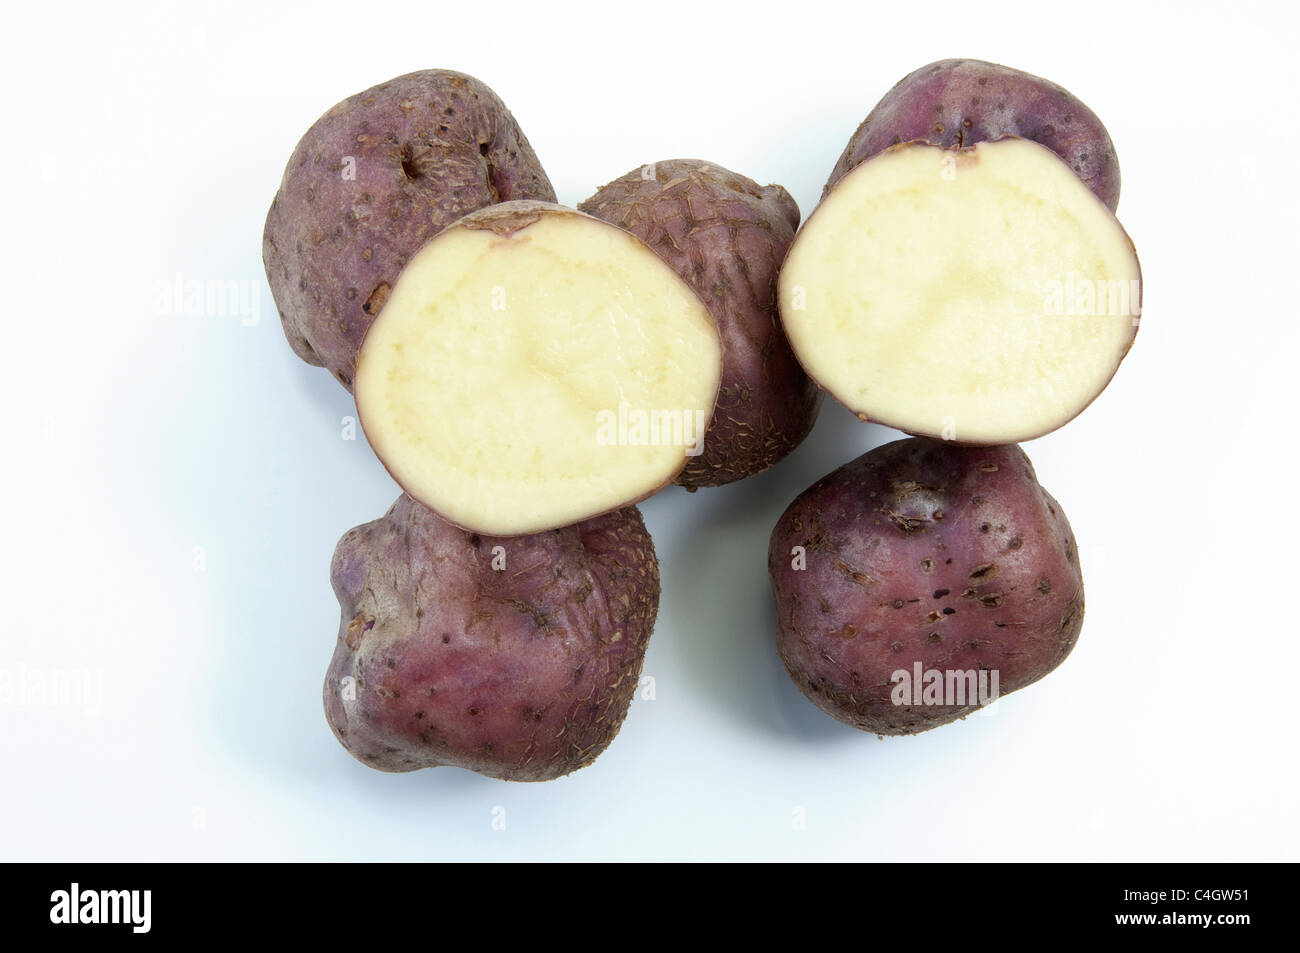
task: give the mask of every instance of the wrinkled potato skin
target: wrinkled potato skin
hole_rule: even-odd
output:
[[[642,240],[691,285],[713,314],[723,343],[724,366],[717,406],[705,436],[703,453],[691,458],[675,482],[690,489],[723,485],[762,472],[793,450],[808,435],[820,407],[821,392],[798,364],[779,321],[776,292],[777,275],[801,217],[794,201],[779,184],[762,187],[750,179],[705,161],[681,159],[658,162],[631,172],[604,186],[578,209],[623,228]]]
[[[1098,117],[1071,93],[1048,80],[1008,67],[972,59],[949,59],[927,65],[906,76],[885,95],[854,133],[827,182],[823,198],[842,177],[865,160],[898,143],[919,140],[949,149],[1014,136],[1033,140],[1057,153],[1114,213],[1120,197],[1120,171],[1113,143]]]
[[[660,588],[657,559],[638,510],[631,507],[560,530],[514,538],[483,537],[451,526],[404,495],[383,518],[348,531],[336,547],[330,576],[341,608],[340,632],[322,692],[327,719],[342,744],[363,763],[380,770],[397,772],[451,764],[495,778],[520,781],[552,780],[591,763],[614,738],[630,705],[657,612]],[[491,567],[496,546],[504,548],[505,570]]]
[[[952,721],[978,709],[977,704],[939,706],[892,703],[893,673],[921,663],[923,670],[998,670],[1000,696],[1026,686],[1056,668],[1073,648],[1082,625],[1084,597],[1076,544],[1064,511],[1039,484],[1028,459],[1018,446],[966,447],[924,438],[909,438],[875,449],[826,476],[798,497],[784,513],[773,532],[768,560],[778,612],[778,648],[783,662],[799,689],[826,714],[860,729],[883,735],[912,734]],[[806,570],[792,569],[792,546],[806,549]]]
[[[487,86],[470,76],[446,70],[427,70],[404,75],[355,95],[333,107],[310,128],[295,148],[266,219],[262,258],[287,338],[298,356],[309,363],[325,366],[350,391],[355,371],[355,356],[369,327],[408,258],[440,230],[463,215],[492,204],[513,199],[555,200],[554,191],[529,143],[503,102]]]

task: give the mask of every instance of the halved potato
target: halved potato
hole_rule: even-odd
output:
[[[859,416],[917,434],[976,444],[1012,444],[1045,434],[1069,421],[1103,390],[1132,343],[1140,310],[1140,270],[1132,242],[1112,213],[1056,154],[1028,139],[1006,139],[957,150],[917,143],[900,144],[865,161],[840,180],[801,229],[783,267],[778,285],[782,321],[797,356],[811,377]]]
[[[407,493],[461,528],[498,535],[522,535],[568,525],[643,499],[674,480],[692,453],[698,453],[716,400],[721,372],[721,344],[711,314],[689,286],[643,243],[621,229],[570,209],[541,202],[508,202],[468,215],[436,236],[408,262],[365,340],[357,361],[355,392],[360,421],[376,454]]]

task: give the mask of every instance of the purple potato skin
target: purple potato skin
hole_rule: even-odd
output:
[[[562,529],[515,538],[481,536],[452,526],[403,494],[383,518],[351,529],[337,545],[331,568],[332,583],[342,611],[338,642],[323,685],[324,708],[331,728],[347,750],[368,766],[393,773],[450,764],[506,781],[554,780],[592,762],[614,738],[631,702],[657,612],[660,589],[658,562],[638,509],[630,507]],[[493,569],[494,546],[504,548],[504,570]]]
[[[879,447],[836,470],[802,493],[782,515],[772,535],[768,561],[778,613],[778,651],[795,684],[822,711],[842,722],[879,735],[913,734],[964,717],[980,705],[894,704],[894,671],[923,671],[998,671],[998,696],[1023,688],[1057,667],[1072,650],[1083,623],[1084,594],[1075,539],[1061,506],[1039,485],[1031,463],[1018,446],[968,447],[926,438],[908,438]],[[806,550],[806,569],[793,569],[792,547]]]
[[[263,263],[288,341],[300,359],[326,368],[350,391],[355,372],[355,358],[364,337],[408,258],[448,224],[485,206],[514,199],[556,200],[553,188],[515,118],[491,89],[473,77],[447,70],[426,70],[400,76],[346,99],[324,114],[304,135],[293,152],[266,220],[263,239]]]
[[[945,148],[957,148],[1013,136],[1029,139],[1047,147],[1063,159],[1113,213],[1117,208],[1120,195],[1120,170],[1112,140],[1097,116],[1069,91],[1045,79],[1011,68],[974,59],[949,59],[927,65],[904,77],[884,96],[854,133],[830,176],[823,193],[823,198],[843,176],[867,159],[898,143],[920,140]]]
[[[801,217],[796,203],[781,185],[759,186],[755,181],[703,160],[677,159],[645,165],[606,185],[578,206],[581,211],[625,229],[646,243],[689,284],[713,314],[721,336],[724,358],[720,391],[701,454],[690,458],[675,482],[689,489],[724,485],[764,471],[792,451],[810,433],[823,396],[796,360],[779,320],[776,291],[777,275]]]

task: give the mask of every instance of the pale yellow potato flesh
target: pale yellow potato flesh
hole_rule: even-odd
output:
[[[1028,140],[1008,139],[954,151],[923,144],[900,145],[863,163],[837,184],[801,229],[782,269],[778,293],[783,324],[800,362],[819,384],[859,416],[914,433],[980,444],[1014,443],[1042,435],[1068,422],[1105,388],[1132,342],[1140,309],[1140,269],[1131,241],[1113,215],[1054,153]]]
[[[612,225],[554,206],[514,232],[452,225],[409,261],[367,336],[358,358],[354,392],[363,429],[376,454],[407,493],[459,526],[491,535],[520,535],[566,526],[642,499],[672,481],[701,442],[715,403],[721,372],[721,347],[714,320],[696,294],[643,243]]]

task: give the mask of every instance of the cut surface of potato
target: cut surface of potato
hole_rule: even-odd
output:
[[[1072,419],[1105,388],[1132,343],[1140,310],[1140,267],[1131,241],[1114,216],[1056,155],[1029,140],[1005,139],[956,150],[915,143],[894,147],[862,163],[836,185],[799,232],[780,276],[779,299],[783,324],[801,364],[820,385],[861,417],[919,434],[978,444],[1013,443],[1046,434]]]
[[[460,527],[487,533],[512,536],[564,526],[642,499],[671,482],[701,445],[720,384],[721,348],[715,323],[695,292],[645,245],[619,228],[574,211],[539,202],[509,202],[470,215],[439,234],[407,263],[361,349],[355,386],[359,418],[375,452],[406,492]]]

